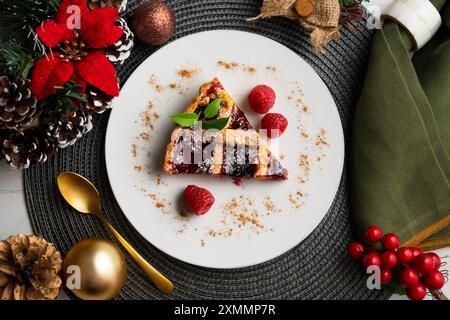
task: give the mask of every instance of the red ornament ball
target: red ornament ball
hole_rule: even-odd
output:
[[[431,252],[427,254],[432,257],[433,260],[435,265],[435,269],[439,269],[439,268],[441,265],[441,258],[435,253],[434,252]]]
[[[435,268],[435,263],[432,256],[428,254],[424,253],[421,254],[414,258],[413,262],[414,266],[414,269],[418,272],[425,275],[431,271]]]
[[[378,242],[382,237],[382,232],[380,228],[375,226],[372,226],[367,228],[364,234],[365,239],[369,242],[374,243]]]
[[[401,269],[398,274],[397,279],[404,287],[409,288],[410,288],[419,284],[419,275],[414,269],[410,267],[406,267]]]
[[[382,266],[387,269],[391,269],[395,267],[397,264],[398,259],[395,253],[391,251],[385,251],[381,256],[381,258]]]
[[[380,280],[381,284],[389,284],[392,280],[392,271],[388,269],[382,268],[380,272]]]
[[[365,250],[364,246],[361,243],[357,242],[352,242],[354,243],[350,243],[347,248],[347,252],[350,257],[355,260],[359,260],[360,259],[364,256]]]
[[[363,259],[363,265],[365,270],[370,266],[374,265],[377,266],[381,266],[381,259],[380,254],[374,251],[370,251],[372,252],[368,252]]]
[[[402,264],[408,264],[413,260],[414,256],[413,257],[413,252],[410,248],[406,247],[402,247],[398,249],[396,253],[397,254],[398,262]]]
[[[413,256],[414,258],[423,253],[422,250],[421,250],[418,248],[413,247],[412,249],[411,247],[411,250],[413,254]]]
[[[150,0],[142,3],[136,10],[132,18],[132,25],[137,38],[144,43],[150,45],[160,45],[166,43],[174,35],[176,28],[176,24],[175,17],[170,7],[165,2],[154,0]]]
[[[406,292],[407,295],[409,299],[414,300],[422,300],[425,298],[427,291],[425,286],[421,284],[418,284],[414,286],[407,289]]]
[[[248,97],[248,101],[250,106],[254,112],[261,114],[265,114],[273,107],[275,103],[276,95],[273,89],[266,85],[259,85],[254,87],[250,93]]]
[[[392,233],[388,233],[390,234],[386,234],[382,239],[382,244],[385,250],[394,250],[398,247],[400,243],[400,239],[399,238],[396,234]]]
[[[445,282],[445,278],[444,276],[441,272],[436,270],[432,270],[425,276],[424,281],[424,285],[430,290],[437,290],[441,289],[444,286]]]

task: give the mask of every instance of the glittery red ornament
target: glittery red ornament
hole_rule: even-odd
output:
[[[170,7],[164,2],[155,0],[151,0],[142,3],[136,10],[132,19],[132,24],[137,38],[144,43],[150,45],[160,45],[166,43],[173,35],[175,33],[176,25],[175,17]]]

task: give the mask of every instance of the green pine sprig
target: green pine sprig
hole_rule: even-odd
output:
[[[40,104],[43,109],[46,115],[44,121],[45,122],[55,121],[59,120],[64,119],[69,115],[69,113],[76,109],[79,102],[87,102],[87,95],[80,93],[81,85],[77,83],[72,79],[64,84],[63,86],[55,86],[58,90],[54,94],[47,98],[43,100]]]
[[[39,57],[34,53],[29,51],[24,48],[16,42],[12,40],[10,40],[5,43],[0,43],[0,73],[5,74],[13,78],[23,77],[24,78],[28,78],[29,73],[35,61]]]
[[[48,19],[53,19],[58,9],[61,0],[0,0],[0,38],[6,41],[13,38],[24,46],[32,48],[35,47],[34,29]]]

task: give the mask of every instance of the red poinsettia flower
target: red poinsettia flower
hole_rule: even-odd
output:
[[[84,0],[63,0],[56,15],[54,20],[47,20],[41,26],[37,27],[36,32],[43,43],[51,49],[51,53],[41,58],[35,63],[32,74],[32,91],[39,101],[53,94],[57,90],[56,86],[61,86],[73,78],[84,87],[89,84],[112,96],[119,96],[118,81],[114,67],[101,49],[116,43],[123,33],[123,29],[114,25],[118,15],[118,10],[114,8],[101,8],[89,10]],[[70,6],[77,6],[81,15],[79,23],[79,29],[71,28],[71,23],[76,24]]]

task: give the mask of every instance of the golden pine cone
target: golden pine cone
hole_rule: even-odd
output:
[[[58,297],[62,281],[59,275],[62,268],[62,261],[60,253],[56,250],[54,246],[42,238],[33,235],[29,236],[18,234],[0,242],[0,300],[53,300]]]

